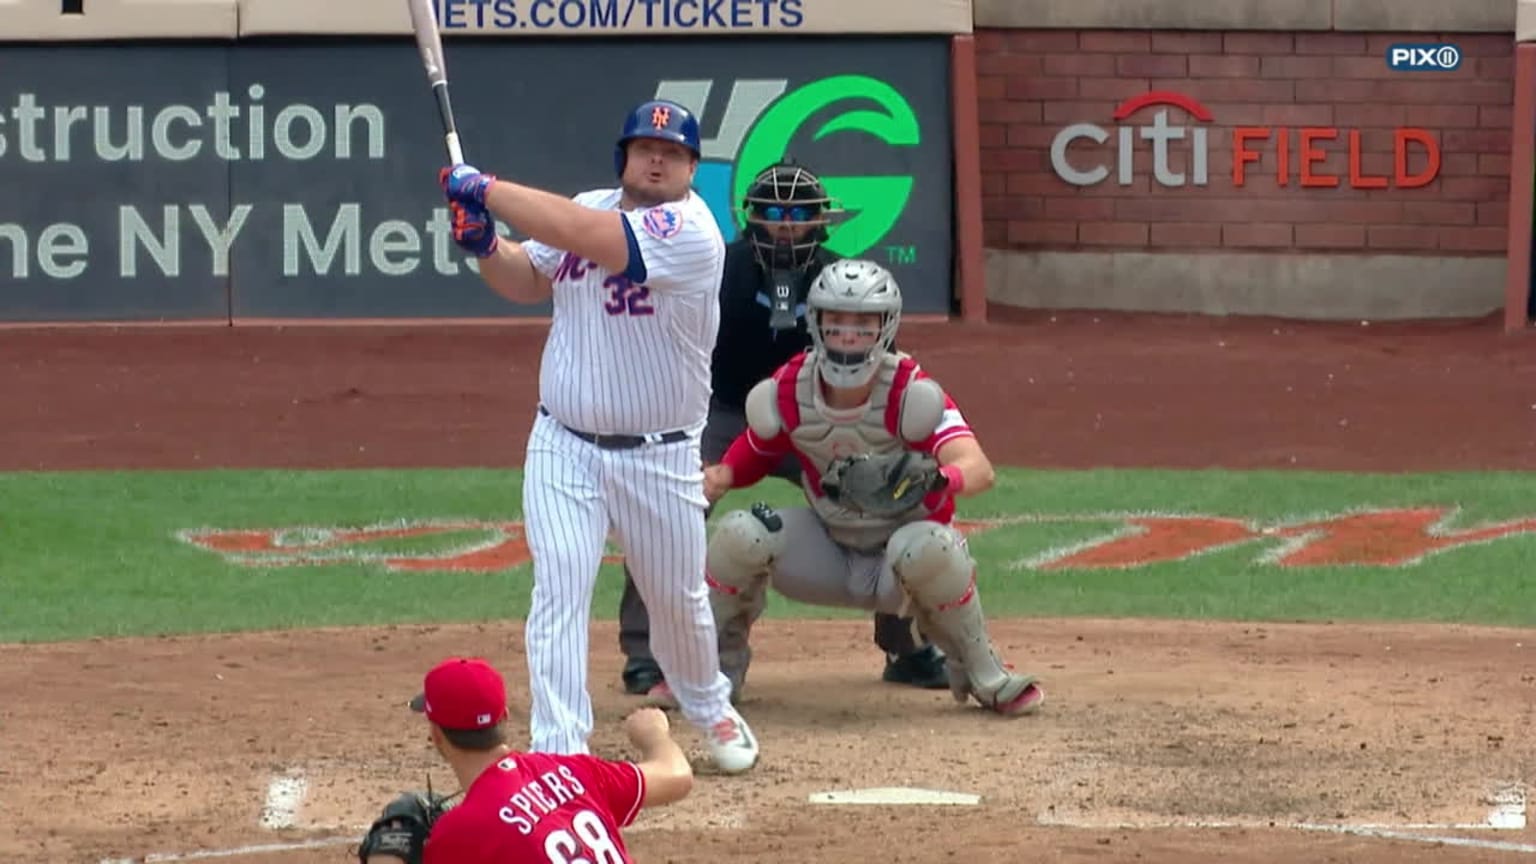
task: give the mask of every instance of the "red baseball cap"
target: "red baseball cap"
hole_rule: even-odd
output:
[[[461,730],[480,730],[493,727],[508,715],[505,685],[501,675],[482,658],[450,657],[431,669],[425,676],[423,691],[409,702],[411,710],[425,714],[429,721],[446,729]]]

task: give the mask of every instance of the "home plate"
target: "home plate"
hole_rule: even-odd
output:
[[[810,803],[821,804],[877,805],[978,805],[981,799],[980,795],[906,787],[878,787],[865,789],[832,791],[812,793],[808,799]]]

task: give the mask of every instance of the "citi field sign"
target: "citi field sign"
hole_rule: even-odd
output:
[[[916,148],[922,143],[921,128],[911,104],[896,88],[875,77],[850,74],[822,78],[791,89],[789,79],[720,79],[660,80],[654,98],[670,99],[688,107],[704,124],[710,92],[718,87],[729,87],[729,96],[719,117],[716,136],[704,139],[694,185],[717,219],[727,242],[733,240],[744,225],[739,206],[753,178],[764,168],[791,154],[820,176],[829,196],[847,213],[830,233],[825,247],[843,257],[858,257],[884,240],[905,213],[915,181],[911,175],[834,175],[790,150],[811,119],[834,107],[843,109],[809,133],[813,142],[836,135],[861,134],[888,148]]]
[[[1138,146],[1150,146],[1153,182],[1163,187],[1208,186],[1211,142],[1216,115],[1198,101],[1178,92],[1152,91],[1124,101],[1113,111],[1114,129],[1084,122],[1071,125],[1057,132],[1050,149],[1051,166],[1058,177],[1075,186],[1094,186],[1114,175],[1119,185],[1130,186],[1136,175],[1135,156]],[[1251,180],[1286,187],[1295,179],[1301,187],[1347,187],[1357,189],[1406,189],[1426,186],[1437,177],[1442,159],[1438,142],[1430,132],[1419,128],[1392,129],[1392,174],[1368,174],[1364,168],[1363,130],[1337,127],[1294,127],[1276,126],[1236,126],[1231,128],[1232,185],[1241,188]],[[1322,166],[1329,154],[1324,142],[1347,142],[1347,174],[1328,173]],[[1169,157],[1175,147],[1188,148],[1187,171],[1174,170]],[[1422,167],[1409,171],[1410,156],[1422,154]],[[1188,117],[1182,124],[1170,120],[1170,107]],[[1156,107],[1149,120],[1140,112]],[[1372,135],[1385,135],[1385,131],[1373,130]]]

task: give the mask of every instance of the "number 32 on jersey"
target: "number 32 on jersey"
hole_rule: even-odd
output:
[[[650,303],[648,286],[637,285],[623,275],[614,275],[605,280],[602,285],[609,290],[609,299],[604,305],[605,311],[610,315],[627,314],[633,316],[646,316],[654,314],[654,308]]]
[[[559,829],[550,832],[545,838],[544,849],[550,864],[625,864],[625,858],[594,811],[585,809],[578,812],[571,821],[571,830]]]

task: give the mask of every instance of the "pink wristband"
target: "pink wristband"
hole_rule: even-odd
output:
[[[940,472],[946,479],[945,493],[951,496],[959,495],[964,490],[964,479],[962,471],[956,465],[948,465],[940,467]]]

